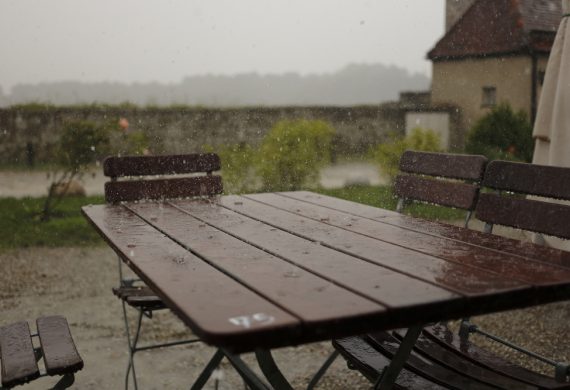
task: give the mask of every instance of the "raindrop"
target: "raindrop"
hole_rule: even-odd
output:
[[[133,250],[132,249],[129,253],[130,258],[131,257],[135,257],[133,256],[135,255]]]

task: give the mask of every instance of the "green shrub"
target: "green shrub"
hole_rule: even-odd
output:
[[[257,173],[261,178],[263,190],[269,191],[290,190],[296,190],[309,183],[314,183],[318,180],[319,169],[331,160],[331,148],[334,131],[330,125],[322,121],[298,120],[294,121],[280,121],[269,132],[262,141],[255,164]]]
[[[521,110],[516,114],[508,103],[502,103],[494,108],[486,115],[477,121],[469,133],[466,144],[466,152],[473,154],[481,154],[492,160],[496,159],[525,161],[530,162],[532,158],[534,144],[532,138],[532,127],[525,112]]]
[[[391,142],[380,144],[372,151],[373,159],[378,165],[381,172],[391,180],[396,176],[399,170],[398,168],[401,155],[407,150],[428,151],[436,152],[441,150],[441,146],[440,136],[432,130],[416,128],[405,138],[392,137]]]
[[[207,152],[215,152],[220,156],[222,167],[221,173],[223,180],[223,185],[226,193],[236,194],[239,193],[245,193],[254,191],[257,185],[257,180],[254,169],[254,162],[255,150],[250,146],[244,143],[232,145],[224,145],[214,148],[210,146],[204,146],[203,149]]]
[[[110,142],[108,133],[106,129],[102,128],[91,122],[85,121],[74,121],[65,124],[58,145],[58,164],[63,170],[78,173],[87,166],[93,163],[103,156],[109,153]]]

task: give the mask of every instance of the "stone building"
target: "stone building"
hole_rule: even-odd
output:
[[[427,54],[433,64],[432,87],[431,96],[432,104],[453,104],[461,109],[460,131],[466,132],[478,118],[485,114],[495,105],[504,101],[509,103],[515,110],[521,109],[528,113],[530,120],[534,119],[548,57],[561,16],[561,7],[560,0],[447,0],[446,33]]]

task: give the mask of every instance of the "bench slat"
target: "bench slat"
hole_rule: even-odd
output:
[[[559,167],[501,161],[494,161],[488,164],[483,182],[483,186],[489,187],[499,190],[505,190],[527,194],[561,199],[570,200],[570,169],[563,167]]]
[[[480,198],[476,208],[476,214],[477,218],[485,222],[513,227],[564,238],[570,238],[570,206],[558,204],[498,195],[499,194],[480,194]]]
[[[480,180],[484,170],[487,160],[484,156],[476,155],[466,155],[443,153],[420,152],[414,151],[405,151],[401,157],[400,162],[400,171],[409,173],[422,174],[433,176],[438,176],[455,179],[460,179],[476,181]]]
[[[477,185],[455,182],[447,182],[439,180],[423,178],[424,177],[405,175],[399,175],[394,182],[394,190],[396,195],[401,198],[416,200],[449,207],[453,207],[466,210],[471,210],[475,207],[478,191]]]
[[[223,189],[221,176],[212,175],[210,176],[203,176],[183,178],[148,180],[105,182],[105,198],[107,202],[113,203],[123,201],[134,201],[144,199],[165,199],[198,196],[210,196],[222,193]]]
[[[218,171],[221,167],[220,157],[213,153],[206,153],[204,154],[193,154],[177,155],[155,156],[138,156],[110,157],[105,160],[103,164],[104,172],[105,176],[114,177],[158,175],[183,174],[189,173]]]
[[[28,323],[24,321],[0,327],[0,356],[2,385],[6,387],[11,387],[19,384],[23,384],[39,377],[39,369],[36,361]]]
[[[43,352],[43,356],[46,369],[48,375],[60,375],[68,373],[73,373],[83,368],[83,361],[78,353],[71,335],[67,321],[63,316],[49,316],[39,318],[36,320],[39,337]]]
[[[426,337],[438,343],[459,358],[468,359],[474,363],[505,376],[545,389],[569,389],[568,383],[559,383],[553,378],[529,370],[523,367],[506,360],[495,354],[489,351],[479,347],[467,340],[462,340],[456,333],[452,332],[444,325],[439,324],[424,328],[423,333]]]
[[[335,340],[332,342],[334,347],[344,358],[370,381],[375,383],[384,368],[390,363],[390,360],[370,346],[371,345],[360,337],[351,337],[349,338]],[[443,390],[446,388],[437,384],[430,382],[410,371],[404,368],[399,374],[397,379],[395,388],[414,390]]]

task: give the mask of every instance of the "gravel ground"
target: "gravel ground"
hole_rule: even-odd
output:
[[[33,326],[35,318],[44,315],[61,314],[67,317],[79,351],[85,362],[85,368],[77,374],[74,389],[119,389],[123,387],[127,356],[120,303],[110,292],[118,280],[116,255],[106,247],[91,248],[37,248],[0,252],[0,325],[25,319]],[[140,389],[187,389],[213,354],[215,349],[202,344],[197,344],[138,353],[136,363]],[[332,350],[329,341],[292,348],[279,349],[274,354],[276,360],[295,388],[305,388],[312,375]],[[154,320],[146,322],[144,341],[156,341],[191,336],[181,322],[171,314],[165,311],[157,314]],[[338,359],[320,385],[319,389],[369,389],[369,383],[357,373],[348,369],[342,359]],[[222,378],[219,389],[244,388],[240,380],[229,364],[224,361],[222,365]],[[44,389],[54,382],[51,378],[42,378],[28,385],[25,389]],[[205,389],[213,389],[215,384],[211,380]],[[255,366],[251,356],[246,354],[245,359]]]
[[[79,350],[85,361],[85,369],[77,375],[75,389],[122,389],[127,358],[126,343],[123,332],[120,304],[110,291],[117,281],[117,260],[112,251],[105,247],[91,248],[37,248],[8,251],[0,254],[0,325],[22,319],[32,320],[41,315],[61,314],[67,317]],[[564,302],[526,309],[478,317],[472,320],[485,329],[506,337],[533,350],[562,361],[570,361],[570,341],[567,336],[570,319],[570,303]],[[139,353],[136,359],[140,389],[187,389],[214,351],[211,347],[198,344]],[[313,374],[332,349],[328,341],[292,348],[278,349],[275,354],[277,362],[296,388],[304,388]],[[338,359],[320,385],[320,389],[370,389],[368,382],[357,373],[346,368],[343,359]],[[167,312],[162,312],[154,320],[147,323],[145,340],[153,341],[190,336],[179,320]],[[552,375],[552,368],[511,350],[505,349],[478,336],[473,336],[475,341],[531,368]],[[222,367],[223,378],[219,389],[242,388],[239,378],[228,364],[224,363]],[[51,381],[47,377],[30,384],[29,389],[44,389]],[[251,355],[244,358],[253,364]],[[211,381],[206,388],[215,388]],[[507,232],[512,236],[519,233]]]

